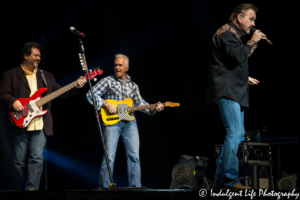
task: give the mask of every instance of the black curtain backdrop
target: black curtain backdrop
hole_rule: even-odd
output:
[[[19,52],[26,41],[38,41],[42,46],[42,62],[39,67],[54,74],[57,81],[63,86],[69,84],[83,74],[78,58],[79,48],[77,36],[69,31],[70,25],[86,34],[84,42],[88,67],[92,68],[100,66],[104,73],[98,80],[113,73],[114,54],[121,53],[130,57],[130,68],[128,73],[139,86],[143,98],[150,103],[170,101],[180,103],[180,107],[168,108],[154,116],[149,116],[139,112],[136,113],[140,138],[140,155],[143,186],[150,188],[170,188],[171,173],[181,154],[205,156],[210,160],[206,173],[207,178],[213,180],[216,165],[215,160],[215,145],[223,143],[225,132],[216,105],[206,105],[207,72],[211,53],[211,39],[217,29],[226,23],[233,9],[244,1],[190,0],[178,2],[172,1],[73,1],[67,4],[58,4],[50,2],[22,3],[11,3],[9,14],[1,13],[2,25],[2,54],[0,76],[6,71],[20,64]],[[255,27],[265,33],[274,44],[271,48],[263,41],[259,42],[259,46],[249,60],[250,76],[260,80],[259,86],[250,86],[250,108],[245,110],[245,128],[250,130],[261,128],[263,123],[271,130],[293,129],[297,137],[295,110],[296,92],[296,70],[298,66],[296,43],[297,39],[296,24],[298,9],[289,3],[274,3],[274,1],[259,1],[255,0],[251,2],[259,8]],[[87,102],[85,95],[89,89],[87,84],[78,95],[65,99],[53,99],[54,136],[48,138],[47,144],[48,160],[48,189],[98,189],[99,171],[102,155],[102,147],[92,106]],[[0,164],[0,189],[17,189],[17,180],[13,165],[12,150],[8,125],[9,121],[6,107],[1,103]],[[126,161],[122,142],[120,140],[117,152],[114,171],[114,180],[118,187],[127,187]]]

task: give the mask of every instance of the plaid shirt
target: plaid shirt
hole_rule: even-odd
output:
[[[104,100],[110,99],[119,101],[123,101],[125,99],[130,98],[134,101],[134,106],[147,105],[149,105],[141,96],[138,86],[138,85],[130,81],[131,77],[130,76],[126,74],[126,83],[124,84],[114,75],[109,76],[104,78],[95,85],[92,89],[93,89],[94,97],[97,103],[97,110],[100,110]],[[91,96],[91,92],[89,91],[86,95],[87,100],[93,105],[92,97]],[[149,108],[144,110],[140,110],[141,112],[152,115],[156,112],[153,111],[149,112]]]

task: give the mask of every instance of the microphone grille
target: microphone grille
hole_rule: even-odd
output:
[[[256,30],[256,28],[252,27],[251,26],[251,29],[254,33]]]
[[[70,27],[70,31],[72,31],[76,29],[74,27]]]

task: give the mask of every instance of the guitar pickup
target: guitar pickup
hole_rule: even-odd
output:
[[[27,115],[27,114],[24,110],[24,108],[21,112],[24,117],[28,116]]]
[[[18,112],[13,112],[13,115],[16,120],[19,120],[21,117]]]
[[[107,121],[115,120],[119,120],[119,117],[114,117],[116,118],[107,118]]]
[[[31,106],[32,105],[28,104],[27,107],[31,113],[34,112],[34,111]]]

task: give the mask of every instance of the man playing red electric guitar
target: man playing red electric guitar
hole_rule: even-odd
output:
[[[14,153],[14,163],[18,174],[20,189],[23,190],[38,190],[43,166],[43,150],[46,143],[46,136],[53,135],[53,124],[51,112],[51,102],[44,104],[42,109],[48,111],[45,115],[34,118],[26,128],[20,128],[16,126],[12,126],[13,143]],[[18,99],[31,97],[35,92],[41,88],[47,88],[47,91],[42,95],[44,96],[53,92],[61,88],[61,87],[55,80],[53,75],[47,71],[37,70],[41,59],[40,47],[38,43],[28,42],[23,47],[21,51],[21,57],[22,63],[19,67],[6,71],[3,76],[0,87],[0,100],[3,100],[8,106],[10,110],[25,112],[22,103]],[[79,92],[75,89],[71,89],[60,97],[69,97]],[[78,85],[74,88],[82,88],[85,84],[87,80],[79,78],[78,81]]]

